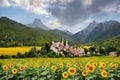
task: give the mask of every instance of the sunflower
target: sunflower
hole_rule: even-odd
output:
[[[67,72],[63,72],[62,74],[63,78],[68,78],[68,73]]]
[[[104,67],[103,66],[99,66],[99,70],[102,71],[104,70]]]
[[[92,65],[94,65],[95,68],[97,65],[96,63]]]
[[[60,66],[59,62],[57,65],[58,66]]]
[[[90,64],[86,64],[85,67],[87,69],[92,65]]]
[[[69,67],[70,67],[70,64],[68,62],[66,66]]]
[[[80,65],[77,63],[73,64],[77,67]]]
[[[56,66],[54,64],[52,67],[51,65],[51,70],[56,71]]]
[[[72,67],[71,66],[68,70],[68,72],[70,75],[74,75],[76,72],[76,68]]]
[[[80,65],[79,70],[83,70],[84,68],[85,67],[81,66]]]
[[[88,71],[86,70],[85,69],[82,73],[83,76],[87,76],[88,75]]]
[[[47,69],[45,68],[48,66],[44,65],[42,67],[43,69]]]
[[[4,69],[2,70],[8,70],[8,66],[6,65],[5,64],[2,68]]]
[[[63,64],[60,64],[59,68],[60,66],[61,70],[63,68]]]
[[[11,68],[14,68],[14,65],[12,64],[11,63],[9,67]]]
[[[110,65],[111,68],[113,64],[113,63],[108,64]]]
[[[91,65],[88,69],[89,71],[93,73],[94,71],[94,67],[92,66]]]
[[[117,68],[117,65],[115,64],[110,67],[113,69],[113,70]]]
[[[28,69],[28,66],[27,65],[23,66],[26,68],[24,69]]]
[[[12,69],[12,74],[16,74],[17,73],[17,69],[13,68],[15,69]]]
[[[104,63],[102,63],[101,66],[105,67],[107,65]]]
[[[107,77],[107,72],[106,71],[102,71],[101,74],[102,77],[105,78]]]
[[[25,66],[19,66],[20,71],[21,70],[24,70],[25,68]]]

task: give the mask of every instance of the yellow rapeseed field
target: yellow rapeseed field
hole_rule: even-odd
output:
[[[26,52],[27,52],[34,46],[25,46],[23,47],[9,47],[5,48],[7,47],[3,48],[5,47],[0,47],[0,55],[16,55],[18,51],[19,52],[23,54]],[[36,46],[37,50],[41,50],[41,47],[37,46],[37,48]]]

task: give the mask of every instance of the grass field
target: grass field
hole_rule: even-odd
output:
[[[0,55],[15,55],[19,52],[23,54],[26,52],[27,52],[33,47],[31,46],[25,46],[23,47],[11,47],[3,48],[5,47],[0,47]],[[36,47],[38,51],[39,50],[42,48],[38,46]]]

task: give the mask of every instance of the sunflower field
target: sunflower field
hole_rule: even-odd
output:
[[[0,80],[120,80],[120,57],[83,57],[79,58],[34,58],[16,59],[4,59],[0,60]]]

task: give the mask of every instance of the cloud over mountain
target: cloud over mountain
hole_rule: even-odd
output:
[[[35,14],[50,15],[56,18],[56,20],[58,20],[60,24],[66,25],[69,26],[74,26],[79,23],[82,22],[83,22],[88,19],[94,16],[99,13],[103,12],[107,12],[107,13],[111,12],[115,12],[120,13],[120,0],[0,0],[0,6],[5,6],[3,7],[8,6],[6,7],[11,6],[13,6],[20,7],[27,10],[28,11],[35,13]],[[53,21],[55,21],[54,19]]]

